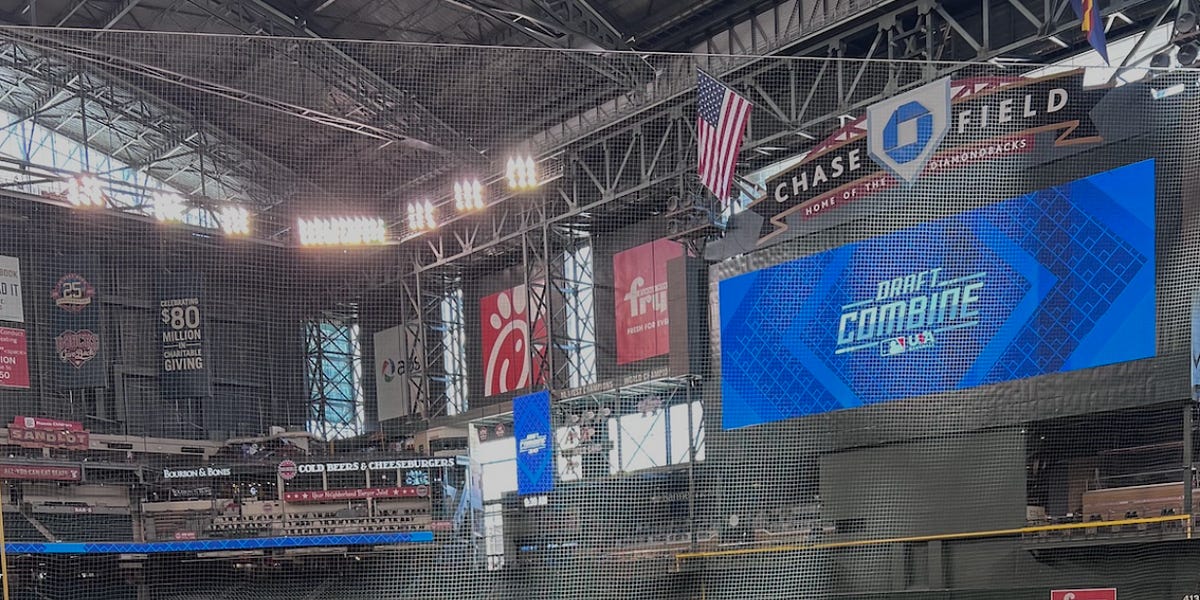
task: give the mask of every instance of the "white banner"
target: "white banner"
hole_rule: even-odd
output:
[[[17,258],[5,256],[0,256],[0,321],[24,322],[22,291],[19,262]]]
[[[378,416],[381,421],[387,419],[409,415],[408,380],[409,366],[401,339],[404,334],[403,327],[398,326],[374,333],[374,352],[375,382]]]

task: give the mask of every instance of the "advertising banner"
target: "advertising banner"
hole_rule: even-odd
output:
[[[1050,600],[1116,600],[1117,596],[1117,592],[1116,588],[1090,588],[1086,589],[1071,589],[1051,590]]]
[[[669,340],[667,262],[684,254],[682,245],[672,240],[658,240],[614,254],[613,260],[616,318],[617,363],[621,365],[669,353]]]
[[[548,390],[517,397],[513,399],[514,421],[514,435],[517,448],[517,474],[519,495],[544,494],[554,490],[554,458],[551,442],[553,435],[550,408],[550,396]]]
[[[81,422],[68,421],[39,417],[16,416],[13,423],[22,423],[25,428],[32,429],[39,429],[59,431],[66,431],[83,432],[84,428]]]
[[[374,345],[375,382],[378,413],[378,418],[382,420],[406,416],[410,413],[409,367],[403,343],[406,328],[398,326],[374,333]]]
[[[205,486],[198,487],[185,489],[178,489],[172,488],[168,490],[170,500],[203,499],[213,498],[213,491],[211,487]]]
[[[10,443],[29,448],[55,448],[71,450],[85,450],[89,448],[90,436],[80,423],[58,421],[17,416],[8,427],[8,434]]]
[[[1200,400],[1200,291],[1196,291],[1193,295],[1192,303],[1191,336],[1191,380],[1193,399]]]
[[[415,459],[381,460],[366,462],[338,462],[297,464],[293,461],[287,460],[281,462],[278,469],[282,477],[285,471],[292,473],[292,477],[283,477],[288,480],[298,474],[304,474],[346,472],[415,469],[442,468],[449,468],[458,465],[455,458],[423,458]]]
[[[762,183],[763,193],[743,211],[731,217],[726,237],[706,249],[706,255],[728,257],[800,235],[846,223],[863,216],[893,210],[907,200],[893,192],[972,167],[1001,164],[1020,169],[1070,155],[1081,149],[1118,140],[1153,127],[1141,112],[1129,113],[1134,91],[1118,88],[1085,87],[1082,68],[1035,78],[1016,76],[987,76],[931,82],[876,103],[807,151],[769,171]]]
[[[376,488],[297,491],[284,492],[284,501],[289,502],[312,502],[350,500],[374,498],[412,498],[427,497],[429,493],[428,487],[423,486],[408,487]]]
[[[20,329],[0,327],[0,388],[14,388],[29,389],[29,377],[26,332]]]
[[[490,396],[515,391],[540,383],[542,379],[539,357],[545,354],[544,340],[547,336],[544,305],[545,284],[534,283],[527,286],[523,285],[482,298],[480,304],[484,375],[484,396]],[[538,314],[531,315],[531,304]]]
[[[24,323],[22,292],[19,261],[16,257],[0,256],[0,321],[6,321]]]
[[[197,468],[162,468],[162,475],[164,479],[183,479],[198,478],[221,477],[227,477],[231,475],[231,468],[227,467],[199,467]]]
[[[723,426],[735,428],[879,402],[1145,358],[1155,355],[1155,171],[1153,161],[1144,161],[1059,186],[725,280],[719,284]]]
[[[56,387],[63,390],[107,387],[107,362],[104,356],[100,325],[101,321],[98,292],[93,283],[97,272],[94,257],[85,255],[63,257],[57,271],[58,275],[50,292],[52,303],[52,330],[55,367],[53,381]]]
[[[206,397],[212,395],[211,366],[207,364],[204,297],[202,273],[196,272],[166,274],[159,282],[159,337],[161,345],[161,375],[160,379],[163,399],[171,399]]]
[[[0,479],[7,480],[30,480],[53,481],[79,481],[81,477],[81,471],[79,467],[41,466],[16,465],[0,465]]]
[[[492,424],[475,424],[475,434],[479,442],[493,441],[499,439],[513,436],[511,421]]]

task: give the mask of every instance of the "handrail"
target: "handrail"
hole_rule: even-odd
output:
[[[764,548],[750,548],[680,553],[675,556],[677,564],[683,560],[715,557],[803,551],[867,546],[902,543],[1011,536],[1048,531],[1055,531],[1156,523],[1175,521],[1190,521],[1190,514],[1141,518],[1034,526],[1017,528],[915,536],[834,542],[803,545],[783,545]],[[1192,531],[1188,528],[1189,538]]]

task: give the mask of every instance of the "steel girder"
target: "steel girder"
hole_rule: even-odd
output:
[[[87,121],[87,146],[193,194],[206,193],[209,197],[249,202],[260,210],[267,210],[283,201],[289,189],[304,188],[303,177],[289,177],[286,170],[248,148],[230,142],[200,120],[97,69],[48,50],[31,30],[9,30],[0,37],[0,80],[6,81],[6,91],[0,95],[0,107],[18,117],[11,127],[29,120],[84,143],[82,122]]]
[[[313,44],[301,44],[296,48],[305,54],[305,60],[297,61],[330,85],[360,103],[353,113],[368,117],[358,122],[363,131],[381,136],[385,141],[410,142],[409,146],[422,151],[445,152],[470,165],[480,160],[480,152],[465,135],[450,126],[406,92],[394,86],[306,24],[294,17],[282,13],[264,0],[245,2],[214,0],[188,0],[192,4],[222,19],[249,35],[310,38],[319,41]]]
[[[1014,52],[1037,56],[1062,49],[1045,38],[1052,33],[1079,42],[1078,25],[1065,0],[974,0],[951,4],[927,1],[901,6],[851,29],[801,48],[796,57],[760,60],[733,71],[724,78],[757,104],[751,130],[741,155],[751,166],[768,164],[786,156],[764,157],[754,152],[756,148],[781,146],[796,152],[816,134],[831,131],[838,116],[850,113],[898,92]],[[453,219],[418,243],[405,245],[396,274],[400,277],[466,260],[471,254],[494,252],[526,233],[550,225],[566,224],[606,209],[606,205],[631,203],[652,192],[656,199],[694,187],[695,154],[694,97],[681,95],[567,147],[560,155],[563,165],[562,179],[543,191],[543,201],[535,208],[510,201],[487,208],[491,215],[465,217],[463,227]],[[1122,11],[1139,24],[1146,24],[1156,12],[1147,0],[1119,0],[1109,10]],[[502,226],[480,229],[479,218]]]
[[[724,4],[729,16],[745,17],[743,21],[728,26],[726,19],[720,22],[725,28],[710,31],[706,40],[692,50],[697,53],[729,55],[720,59],[719,64],[710,64],[717,72],[725,72],[782,52],[804,40],[895,0],[777,0],[752,11],[739,3]],[[634,87],[621,96],[582,113],[534,136],[533,143],[544,152],[560,150],[605,128],[644,111],[657,109],[662,104],[690,91],[694,85],[694,65],[659,55],[647,55],[657,74],[652,81]]]
[[[486,16],[551,47],[567,49],[627,50],[631,49],[622,34],[586,0],[446,0],[457,7]]]
[[[519,252],[527,283],[551,281],[550,292],[531,295],[530,302],[548,314],[546,335],[530,343],[550,350],[534,357],[549,376],[544,383],[554,390],[567,389],[574,366],[562,350],[574,342],[562,326],[567,308],[561,295],[552,292],[568,285],[561,270],[561,252],[568,247],[556,234],[568,237],[580,223],[631,203],[694,191],[695,149],[694,98],[678,98],[569,148],[562,155],[562,176],[541,189],[536,198],[511,198],[488,208],[484,214],[468,216],[396,249],[397,263],[343,281],[335,296],[390,283],[406,288],[423,281],[423,293],[435,296],[442,292],[427,288],[430,275],[471,269],[471,264],[504,253]],[[742,153],[764,164],[784,157],[761,157],[754,149],[775,146],[789,147],[814,143],[806,130],[827,131],[839,117],[899,91],[967,68],[969,64],[943,61],[969,59],[981,62],[1011,51],[1032,48],[1037,53],[1045,35],[1068,32],[1071,22],[1055,16],[1064,4],[1059,0],[1041,0],[1040,8],[1015,9],[1016,0],[975,0],[970,7],[953,7],[930,2],[901,7],[841,34],[806,46],[797,58],[762,61],[743,67],[725,78],[756,102],[755,124]],[[994,18],[997,6],[1006,4],[1030,25],[1023,30],[1005,22],[1002,32],[987,29],[1001,21]],[[415,331],[429,333],[432,321],[422,321],[415,304],[405,312],[416,317],[405,324]],[[434,414],[443,414],[445,399],[431,393],[422,400]],[[1146,3],[1137,0],[1127,0],[1112,9],[1133,11]],[[1149,10],[1137,17],[1152,26]],[[429,362],[431,375],[437,376],[436,362]],[[1029,15],[1050,15],[1044,22]]]
[[[594,288],[594,265],[590,237],[564,228],[551,228],[550,232],[558,238],[551,247],[562,248],[550,262],[550,305],[549,322],[554,330],[550,340],[550,346],[558,357],[551,381],[555,389],[578,387],[596,382],[597,372],[595,361],[596,343]],[[586,252],[587,260],[581,260]]]

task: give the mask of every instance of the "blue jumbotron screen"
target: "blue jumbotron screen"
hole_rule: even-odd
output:
[[[926,223],[722,281],[719,285],[723,427],[730,429],[915,396],[1151,357],[1155,354],[1155,175],[1152,159],[953,216]]]

